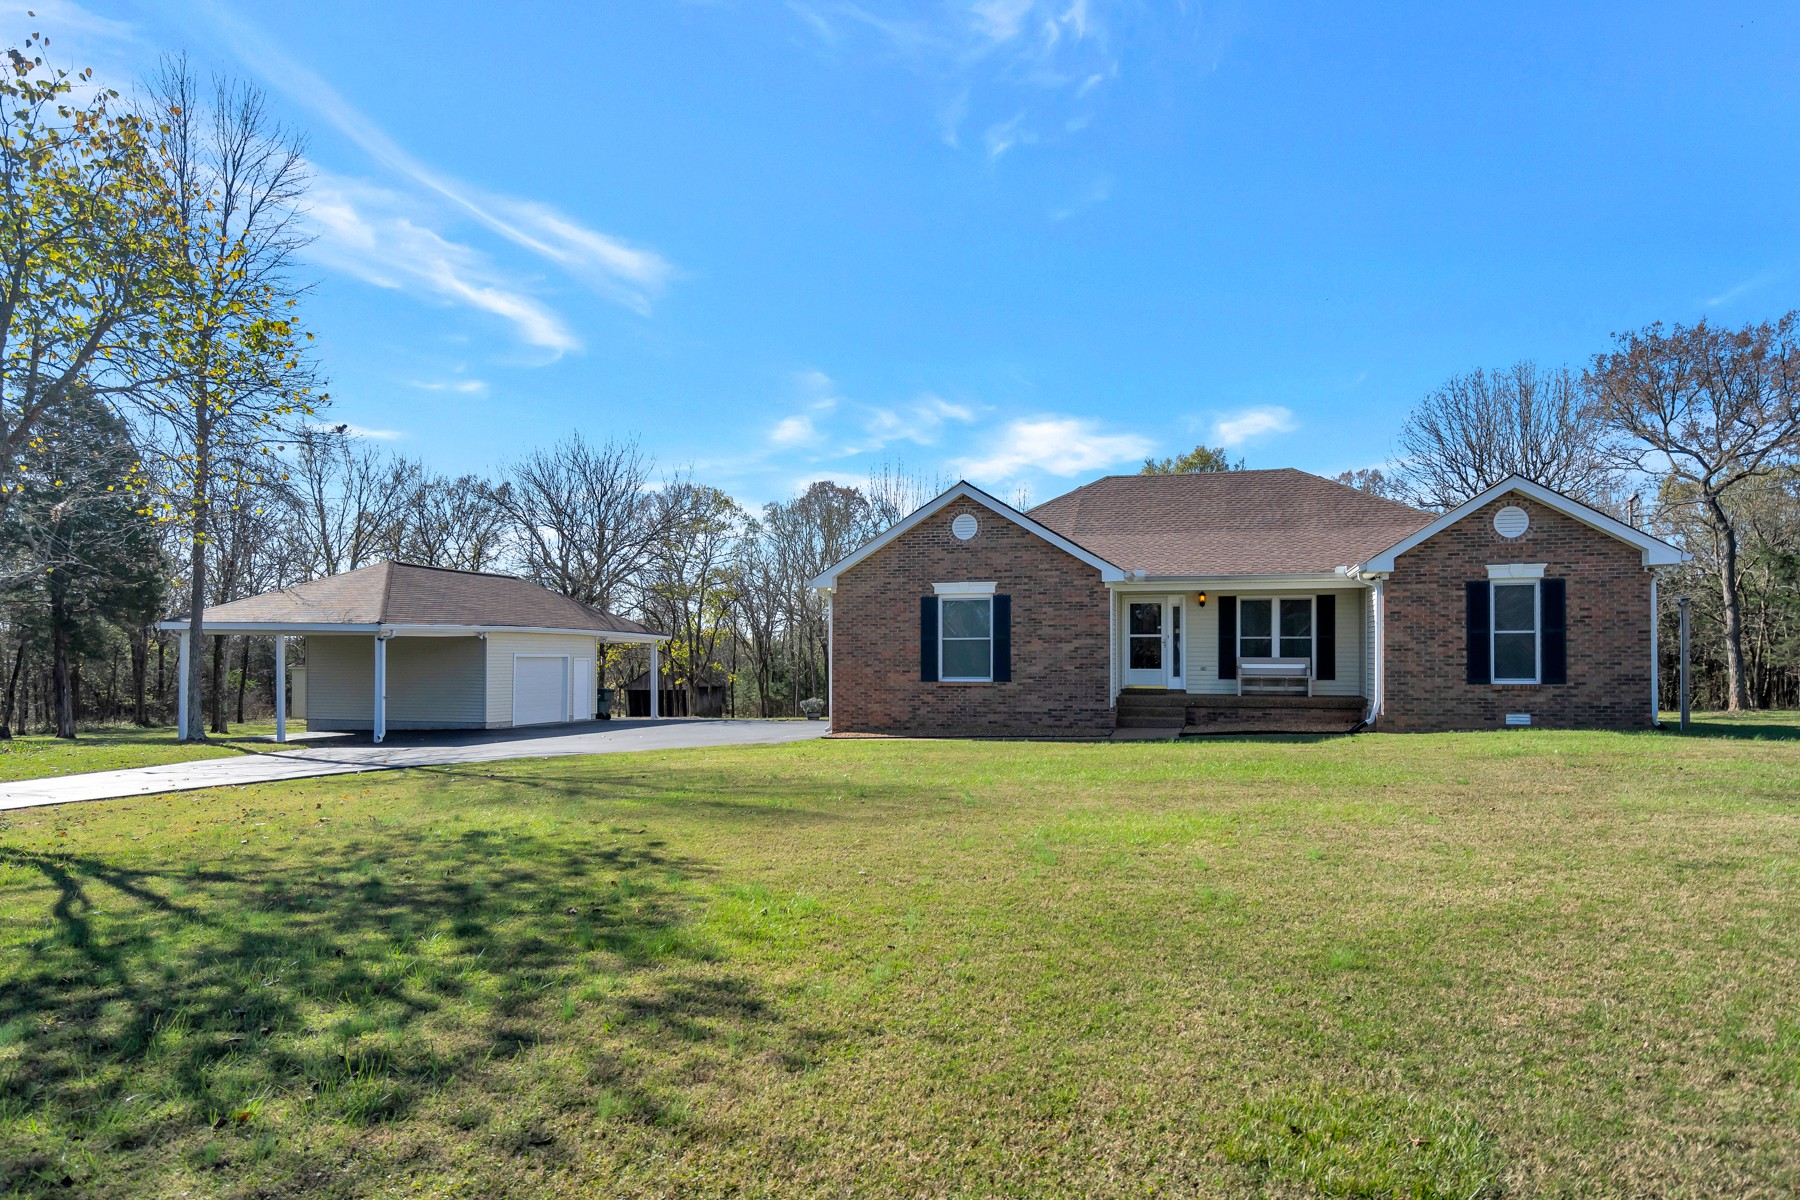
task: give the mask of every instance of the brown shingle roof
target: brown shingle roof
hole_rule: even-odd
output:
[[[1317,573],[1360,562],[1432,521],[1432,515],[1296,469],[1105,477],[1029,510],[1029,517],[1124,569],[1174,576]]]
[[[652,633],[646,626],[588,606],[517,577],[384,561],[348,572],[205,609],[204,623],[278,623],[302,625],[433,625],[590,630],[600,633]]]

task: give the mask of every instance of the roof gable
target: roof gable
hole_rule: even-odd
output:
[[[1590,506],[1515,473],[1356,566],[1352,570],[1375,574],[1392,572],[1399,556],[1507,494],[1517,492],[1615,539],[1638,548],[1645,567],[1676,565],[1691,557],[1668,543],[1617,520]]]
[[[838,576],[906,533],[958,498],[966,498],[984,506],[1002,517],[1098,570],[1103,581],[1116,581],[1125,578],[1125,572],[1105,559],[964,481],[957,483],[810,581],[810,587],[827,590],[835,588]]]

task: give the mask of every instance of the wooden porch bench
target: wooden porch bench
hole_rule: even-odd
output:
[[[1238,665],[1238,695],[1312,695],[1312,671],[1310,658],[1242,658]]]

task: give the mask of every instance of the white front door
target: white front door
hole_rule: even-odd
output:
[[[515,654],[512,723],[516,726],[564,722],[568,720],[570,681],[568,655],[533,655]]]
[[[1125,686],[1130,687],[1180,687],[1184,648],[1178,635],[1181,624],[1181,604],[1172,604],[1165,595],[1152,598],[1125,600]]]

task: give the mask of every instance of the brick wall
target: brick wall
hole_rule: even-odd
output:
[[[1506,712],[1529,712],[1535,727],[1645,728],[1650,722],[1650,574],[1642,567],[1640,551],[1516,492],[1501,497],[1400,557],[1387,585],[1386,698],[1380,727],[1393,732],[1501,728]],[[1472,685],[1466,682],[1465,582],[1488,579],[1488,564],[1546,562],[1546,577],[1566,580],[1567,684],[1558,685]],[[1527,511],[1531,527],[1518,539],[1505,539],[1493,530],[1493,513],[1511,503]]]
[[[1108,736],[1115,725],[1109,697],[1108,597],[1098,571],[983,506],[960,497],[840,576],[833,602],[833,731],[931,736]],[[1012,680],[1004,683],[949,683],[920,681],[919,598],[933,594],[934,583],[995,581],[998,592],[1012,597]],[[950,524],[962,512],[975,515],[979,530],[968,542],[954,538]]]

